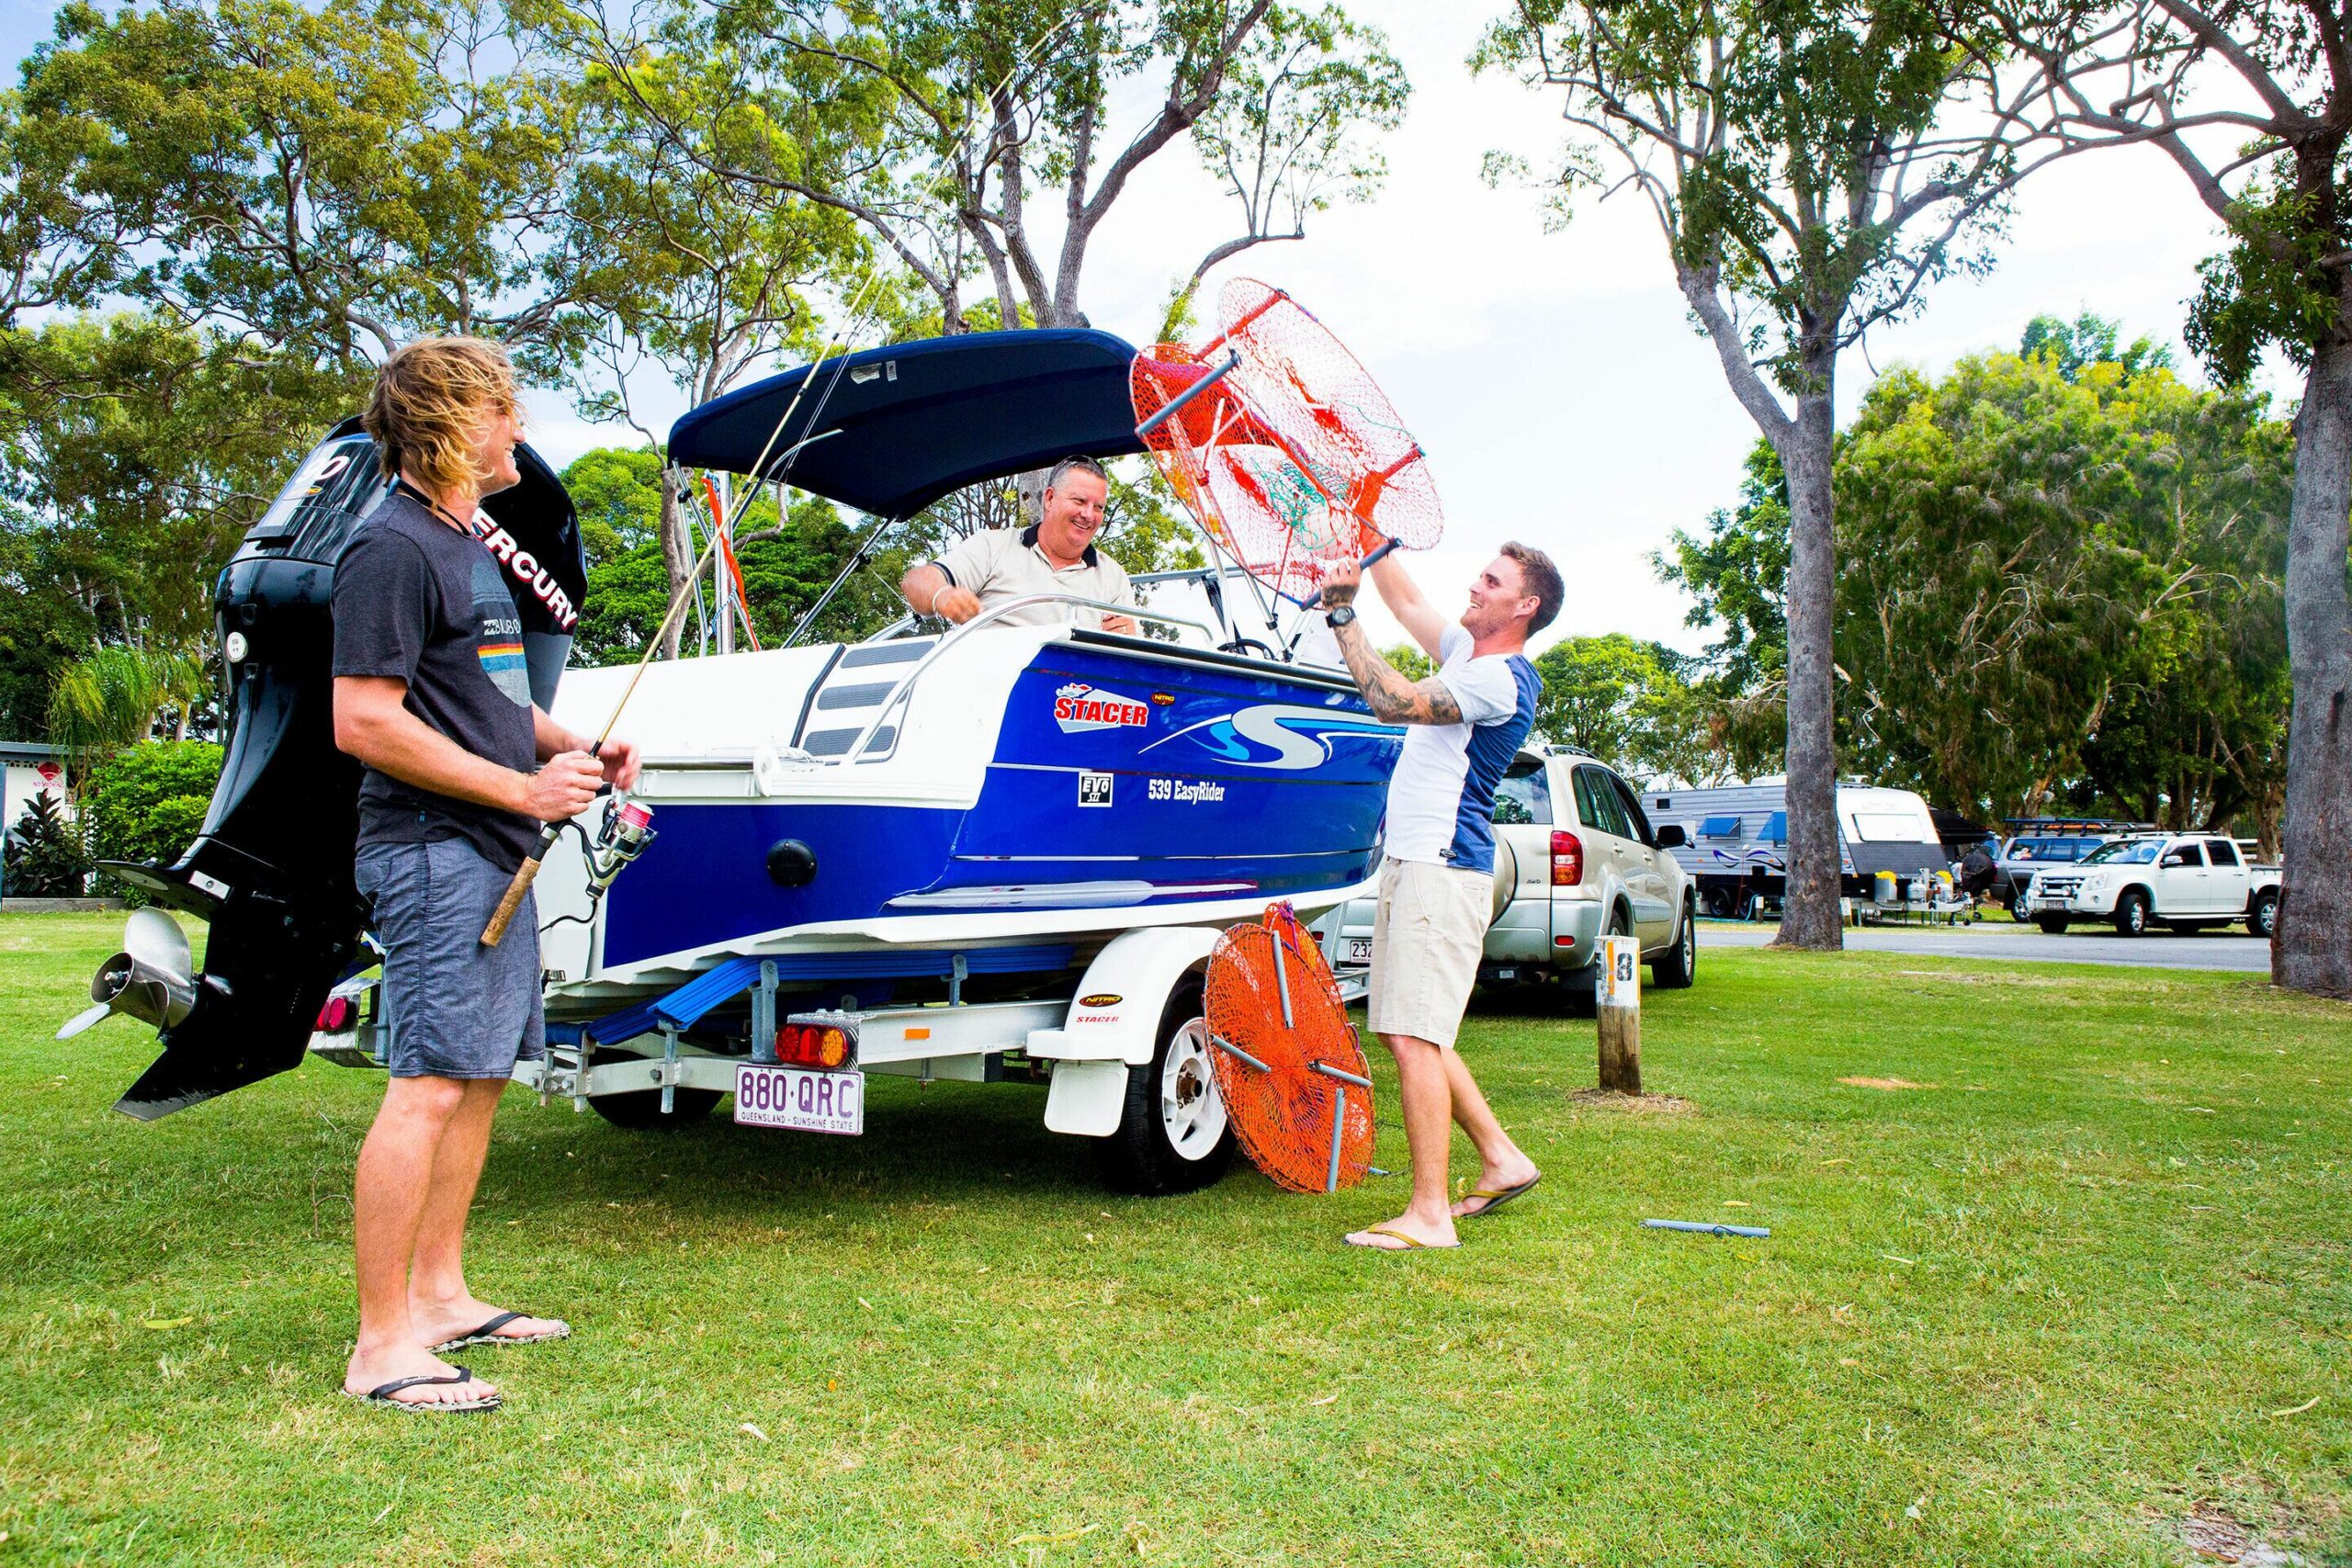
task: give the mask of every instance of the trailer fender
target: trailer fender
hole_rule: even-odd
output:
[[[1161,927],[1130,931],[1112,940],[1091,964],[1059,1028],[1031,1031],[1026,1050],[1033,1058],[1070,1062],[1116,1062],[1131,1066],[1149,1063],[1159,1044],[1158,1030],[1170,995],[1185,976],[1202,966],[1222,933],[1215,928]]]

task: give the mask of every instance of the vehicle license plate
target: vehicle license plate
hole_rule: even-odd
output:
[[[1345,939],[1345,964],[1351,966],[1362,966],[1370,964],[1372,953],[1372,940],[1367,937],[1352,937]]]
[[[733,1116],[736,1123],[856,1136],[863,1132],[863,1073],[820,1071],[790,1066],[742,1064],[738,1066]]]

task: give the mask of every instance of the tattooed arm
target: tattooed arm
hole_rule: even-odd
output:
[[[1336,628],[1335,635],[1351,674],[1376,717],[1388,724],[1445,725],[1462,722],[1462,714],[1452,690],[1434,675],[1415,683],[1391,666],[1371,644],[1360,619]],[[1359,574],[1352,562],[1334,566],[1323,584],[1323,604],[1329,608],[1353,602],[1359,584]]]

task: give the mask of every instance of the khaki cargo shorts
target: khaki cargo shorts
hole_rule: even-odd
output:
[[[1492,876],[1487,874],[1388,857],[1383,863],[1370,961],[1368,1021],[1373,1033],[1408,1035],[1453,1048],[1475,982],[1491,915]]]

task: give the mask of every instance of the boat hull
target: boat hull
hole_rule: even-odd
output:
[[[605,899],[594,979],[611,980],[650,968],[690,968],[715,953],[791,950],[796,945],[988,940],[1226,918],[1281,897],[1311,910],[1338,900],[1375,871],[1385,796],[1402,731],[1374,720],[1351,687],[1314,672],[1160,645],[1054,631],[1013,660],[982,660],[967,680],[944,668],[926,674],[906,726],[908,742],[884,757],[799,768],[763,793],[700,784],[707,798],[656,798],[659,837]],[[992,705],[1001,717],[984,746],[968,735],[944,752],[922,747],[926,705]],[[771,855],[786,840],[807,847],[782,861],[816,869],[797,886],[771,874]]]

